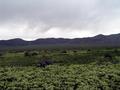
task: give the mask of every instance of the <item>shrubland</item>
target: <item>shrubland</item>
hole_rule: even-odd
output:
[[[74,49],[65,50],[60,49],[50,50],[30,50],[20,51],[14,52],[16,51],[10,51],[0,52],[0,90],[120,90],[120,50],[119,48],[103,49]]]

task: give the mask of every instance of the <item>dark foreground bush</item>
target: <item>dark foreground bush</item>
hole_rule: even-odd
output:
[[[43,60],[41,61],[37,64],[37,67],[45,67],[54,63],[50,60]]]

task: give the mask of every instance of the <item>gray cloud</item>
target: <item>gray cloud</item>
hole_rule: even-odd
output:
[[[46,38],[47,37],[59,37],[72,38],[79,37],[92,36],[101,33],[105,34],[118,33],[120,32],[120,26],[119,28],[120,18],[120,1],[118,0],[0,0],[0,38],[2,39],[6,39],[18,37],[26,39]]]

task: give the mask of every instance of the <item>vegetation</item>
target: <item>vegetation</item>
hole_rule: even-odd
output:
[[[120,90],[120,49],[118,48],[101,48],[95,49],[89,48],[91,49],[51,49],[29,50],[1,51],[0,54],[0,90]]]

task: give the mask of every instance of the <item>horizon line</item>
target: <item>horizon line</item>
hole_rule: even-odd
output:
[[[33,41],[41,39],[72,39],[70,40],[75,39],[79,39],[86,38],[90,38],[101,35],[105,36],[116,35],[114,34],[98,34],[96,35],[83,37],[74,38],[70,38],[58,37],[54,37],[42,38],[33,39],[27,40],[29,39],[19,38],[20,37],[16,38],[6,39],[0,39],[0,41],[5,41],[9,40],[20,39],[26,41]],[[116,33],[116,34],[120,34],[120,33]]]

